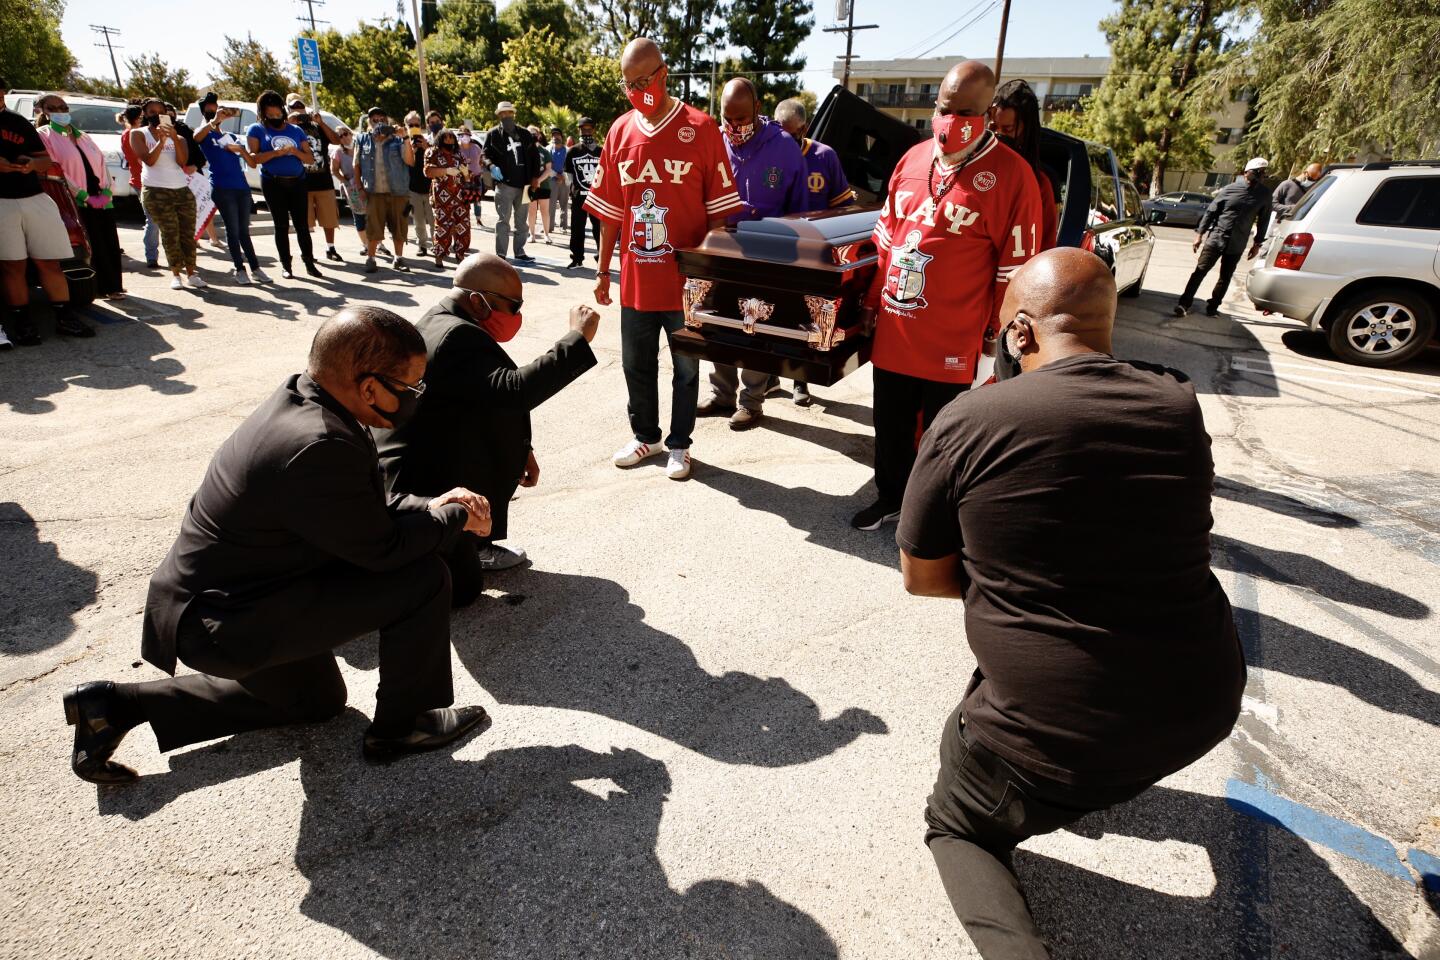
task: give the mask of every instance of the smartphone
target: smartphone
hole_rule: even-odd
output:
[[[408,130],[410,136],[412,137],[423,136],[423,130],[419,127],[410,127]]]
[[[168,128],[173,128],[173,122],[167,114],[161,114],[159,117],[159,125]]]

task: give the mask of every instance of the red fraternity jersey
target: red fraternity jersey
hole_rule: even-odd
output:
[[[699,244],[708,230],[708,221],[743,209],[719,129],[708,115],[676,100],[673,108],[653,127],[634,109],[620,117],[609,130],[585,208],[602,219],[618,224],[621,266],[620,299],[623,306],[646,311],[679,311],[682,307],[682,282],[673,251]]]
[[[882,369],[933,381],[968,384],[973,380],[986,329],[996,323],[1010,274],[1040,250],[1041,205],[1035,175],[1022,158],[989,134],[968,159],[949,166],[937,153],[933,138],[916,145],[905,154],[891,178],[890,189],[874,231],[880,266],[866,302],[878,311],[872,362]]]

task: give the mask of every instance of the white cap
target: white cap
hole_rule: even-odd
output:
[[[500,101],[497,105],[495,112],[497,116],[503,112],[515,112],[515,108],[512,102],[506,101]]]
[[[1254,170],[1263,170],[1268,168],[1268,161],[1262,157],[1255,157],[1248,161],[1244,169],[1245,173]]]

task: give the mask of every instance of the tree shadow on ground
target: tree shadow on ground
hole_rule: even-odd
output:
[[[1281,515],[1299,519],[1313,525],[1330,528],[1352,528],[1361,525],[1358,520],[1345,514],[1313,505],[1295,497],[1255,486],[1238,479],[1217,476],[1214,486],[1214,494],[1221,498],[1262,508]]]
[[[1086,817],[1067,830],[1079,836],[1100,841],[1106,834],[1195,845],[1204,848],[1215,876],[1214,889],[1204,896],[1173,894],[1122,881],[1037,853],[1018,850],[1014,861],[1037,923],[1050,942],[1055,960],[1103,957],[1142,960],[1192,960],[1196,957],[1217,957],[1378,958],[1410,956],[1375,914],[1304,840],[1234,809],[1223,799],[1162,787],[1154,787],[1134,800]],[[1148,863],[1163,874],[1167,869],[1160,852]]]
[[[63,559],[56,544],[41,539],[36,521],[18,503],[0,503],[0,586],[0,655],[23,655],[45,650],[67,640],[75,630],[75,615],[95,600],[99,578],[95,573]]]
[[[488,597],[454,617],[451,640],[467,670],[499,703],[552,707],[590,712],[629,724],[721,762],[773,767],[810,762],[845,747],[864,734],[887,734],[885,722],[865,709],[850,706],[831,719],[823,719],[815,700],[780,677],[761,678],[734,670],[717,676],[705,671],[684,641],[645,624],[643,612],[620,585],[608,579],[531,570],[510,580],[510,595],[498,600]]]
[[[1383,613],[1408,619],[1425,619],[1430,611],[1426,604],[1375,582],[1361,579],[1326,562],[1304,554],[1272,549],[1242,542],[1217,534],[1212,534],[1212,562],[1215,567],[1257,576],[1275,583],[1303,587],[1331,600],[1363,607]]]
[[[405,759],[387,767],[365,766],[356,746],[367,719],[354,709],[322,726],[243,735],[171,757],[171,772],[100,792],[101,813],[140,820],[186,793],[299,760],[299,778],[305,797],[294,861],[311,886],[299,907],[304,916],[342,931],[382,956],[404,960],[465,956],[506,960],[572,958],[786,958],[822,960],[839,956],[835,943],[814,918],[772,895],[762,883],[707,879],[683,891],[672,888],[655,849],[671,781],[665,764],[633,750],[597,752],[573,745],[499,750],[477,760],[459,760],[445,751]]]
[[[182,363],[169,354],[173,347],[150,324],[137,322],[102,327],[97,338],[81,341],[48,340],[37,348],[17,348],[0,359],[0,404],[17,413],[40,414],[54,411],[55,403],[47,398],[73,386],[104,390],[119,390],[141,385],[164,395],[183,395],[195,391],[195,386],[177,378],[186,370]],[[178,311],[177,316],[186,316],[188,311]]]

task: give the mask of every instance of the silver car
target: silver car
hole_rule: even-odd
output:
[[[1195,192],[1171,192],[1143,202],[1147,222],[1180,227],[1197,227],[1206,210],[1213,198],[1206,194]]]
[[[1258,309],[1306,322],[1313,330],[1325,330],[1331,350],[1342,360],[1368,366],[1394,366],[1417,356],[1435,336],[1440,304],[1440,160],[1392,161],[1331,167],[1302,197],[1290,218],[1276,225],[1258,266],[1250,273],[1247,293]]]

